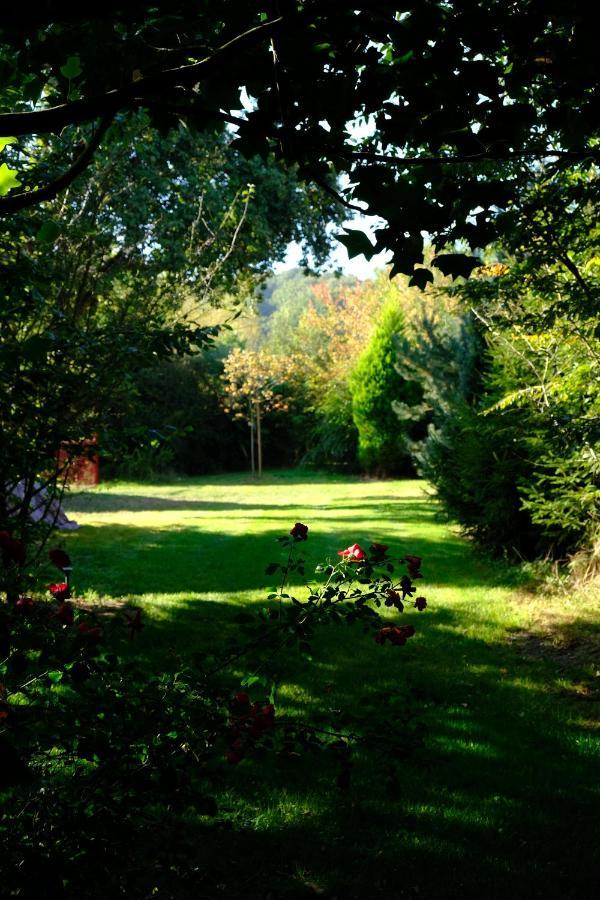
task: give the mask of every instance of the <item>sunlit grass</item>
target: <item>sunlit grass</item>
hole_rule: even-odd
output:
[[[578,640],[597,632],[598,597],[592,593],[564,598],[526,592],[519,569],[482,559],[440,518],[435,504],[420,481],[372,481],[295,472],[268,473],[260,484],[245,476],[223,476],[158,485],[118,483],[69,497],[66,509],[83,527],[64,539],[75,560],[74,582],[79,593],[91,598],[126,598],[143,607],[148,624],[133,650],[151,666],[172,666],[189,651],[212,646],[234,627],[233,618],[240,607],[257,608],[273,585],[263,570],[281,552],[275,540],[299,520],[310,526],[306,570],[350,543],[377,540],[422,557],[427,611],[406,614],[419,631],[404,648],[379,647],[358,629],[333,629],[316,639],[312,663],[291,654],[280,662],[282,685],[277,698],[278,713],[356,730],[362,717],[379,723],[404,714],[426,727],[424,743],[404,760],[392,760],[364,750],[357,752],[351,791],[342,794],[335,788],[335,769],[312,759],[286,764],[246,761],[226,774],[228,784],[219,800],[221,821],[231,823],[228,833],[206,831],[199,854],[207,866],[216,866],[215,853],[227,852],[229,885],[259,859],[281,861],[268,868],[268,881],[244,877],[245,897],[291,896],[313,882],[331,897],[395,896],[420,897],[587,897],[597,848],[598,731],[594,729],[599,665],[585,652],[560,658],[544,652],[528,652],[513,637],[553,627],[551,644]],[[390,793],[388,771],[392,761],[398,768],[397,789]]]

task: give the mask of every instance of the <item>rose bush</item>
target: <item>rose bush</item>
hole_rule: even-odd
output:
[[[126,641],[140,635],[143,625],[141,609],[101,616],[75,597],[66,581],[48,586],[50,598],[20,594],[16,602],[0,606],[0,837],[3,843],[3,886],[11,896],[46,897],[51,884],[54,897],[146,896],[161,879],[160,859],[181,847],[183,810],[215,818],[219,813],[216,797],[226,785],[230,768],[271,757],[270,768],[317,753],[324,767],[334,765],[337,789],[351,789],[354,743],[364,743],[381,756],[386,769],[405,752],[410,735],[405,724],[392,721],[376,725],[353,709],[353,729],[308,721],[304,715],[288,715],[277,706],[279,661],[308,660],[315,653],[313,639],[320,628],[345,622],[356,625],[379,645],[403,646],[415,633],[414,626],[390,622],[390,613],[402,613],[415,590],[413,579],[421,576],[419,556],[392,557],[386,545],[373,543],[366,552],[356,543],[339,552],[339,560],[318,566],[315,579],[292,593],[291,576],[305,578],[306,563],[299,551],[308,539],[309,527],[297,522],[280,542],[284,557],[266,568],[279,582],[258,615],[240,614],[239,632],[211,654],[197,652],[179,660],[176,672],[153,672],[125,651]],[[67,553],[50,551],[49,560],[63,571],[72,567]],[[130,845],[141,849],[130,854],[125,867],[122,852]],[[411,603],[418,611],[425,607],[421,596]],[[239,670],[241,664],[246,672],[239,687]]]

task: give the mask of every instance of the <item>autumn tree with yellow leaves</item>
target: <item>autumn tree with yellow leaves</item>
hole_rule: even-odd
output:
[[[272,354],[265,350],[253,350],[234,348],[225,360],[223,377],[224,395],[223,407],[225,412],[237,419],[245,420],[250,428],[250,456],[252,473],[262,474],[263,450],[261,425],[263,416],[269,413],[289,411],[291,392],[289,388],[297,380],[304,361],[299,355],[293,354],[288,356]]]

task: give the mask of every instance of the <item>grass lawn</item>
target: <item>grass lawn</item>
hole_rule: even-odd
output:
[[[272,582],[264,573],[267,562],[280,559],[275,537],[287,533],[295,521],[307,522],[311,532],[305,548],[308,568],[351,543],[375,540],[423,557],[423,588],[430,608],[403,616],[417,626],[417,634],[405,647],[378,646],[358,628],[331,628],[317,640],[312,664],[292,654],[281,663],[284,682],[277,698],[278,713],[355,729],[358,716],[374,722],[396,716],[423,724],[424,741],[399,764],[398,784],[392,783],[383,757],[359,751],[349,792],[335,787],[334,769],[309,758],[291,764],[247,760],[225,771],[217,819],[190,816],[187,824],[198,853],[197,897],[290,897],[553,898],[597,897],[600,794],[598,703],[600,679],[598,597],[592,590],[575,595],[553,596],[528,590],[518,569],[484,560],[436,515],[436,507],[419,481],[376,481],[292,471],[268,473],[259,484],[242,475],[193,479],[167,484],[116,483],[69,496],[65,508],[83,527],[64,539],[76,565],[73,579],[78,595],[129,599],[145,608],[147,626],[132,649],[154,666],[175,666],[180,654],[217,643],[240,608],[262,605]]]

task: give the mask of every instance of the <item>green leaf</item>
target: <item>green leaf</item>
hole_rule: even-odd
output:
[[[68,57],[67,62],[61,67],[60,72],[66,79],[71,80],[79,76],[82,71],[80,57],[78,56]]]
[[[8,145],[17,143],[17,137],[0,137],[0,153]]]
[[[15,177],[17,170],[9,168],[5,162],[0,167],[0,197],[4,196],[7,194],[13,189],[21,185],[21,182]]]
[[[51,219],[49,219],[43,223],[36,235],[37,240],[42,243],[53,243],[61,232],[61,228],[57,222]]]
[[[352,258],[362,254],[368,261],[374,255],[375,250],[371,242],[365,233],[355,228],[350,230],[346,230],[345,234],[337,235],[337,239],[346,247],[349,257]]]
[[[266,683],[264,677],[255,675],[250,676],[246,676],[240,681],[241,686],[246,687],[250,687],[255,684],[259,683],[264,684]]]
[[[53,684],[57,684],[61,682],[63,678],[63,671],[55,670],[48,672],[48,678]]]

